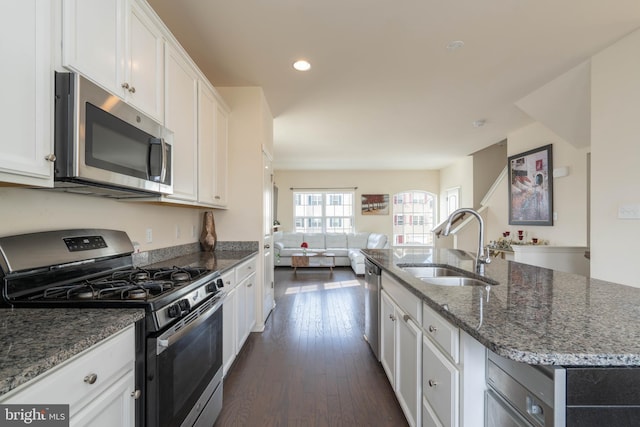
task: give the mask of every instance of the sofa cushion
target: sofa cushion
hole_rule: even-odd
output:
[[[387,242],[387,237],[385,234],[371,233],[368,239],[367,248],[372,249],[380,249],[384,248]]]
[[[347,257],[348,255],[348,249],[344,248],[340,249],[341,248],[332,248],[334,249],[326,248],[328,249],[324,252],[334,254],[335,257]]]
[[[370,233],[364,232],[359,233],[351,233],[347,235],[348,248],[356,248],[361,249],[367,247],[368,238]]]
[[[308,249],[325,249],[325,234],[304,234],[303,239],[308,245]],[[300,247],[300,245],[297,246]]]
[[[343,233],[341,234],[333,233],[329,233],[325,235],[326,249],[339,248],[347,248],[347,235]]]
[[[281,242],[282,242],[285,248],[291,248],[289,247],[299,248],[303,240],[303,236],[301,233],[289,232],[284,232],[282,236]]]

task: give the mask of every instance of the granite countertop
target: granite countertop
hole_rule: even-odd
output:
[[[59,308],[53,309],[8,308],[0,310],[0,346],[2,353],[0,357],[0,395],[4,394],[114,334],[144,317],[144,309],[111,309]]]
[[[640,366],[640,289],[496,258],[485,269],[484,278],[497,283],[487,292],[483,286],[454,287],[433,285],[416,278],[397,266],[404,264],[435,264],[451,266],[473,274],[474,256],[463,251],[427,248],[366,249],[364,254],[453,324],[459,327],[495,353],[513,360],[535,365],[591,366]]]
[[[202,267],[212,271],[224,272],[224,271],[234,267],[243,261],[258,253],[257,250],[217,250],[213,252],[197,252],[172,258],[167,260],[149,265],[151,268],[176,266],[185,267]]]

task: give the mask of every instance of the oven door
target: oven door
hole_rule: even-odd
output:
[[[222,302],[217,300],[215,304],[205,302],[178,323],[156,337],[148,337],[147,342],[147,425],[163,427],[190,426],[197,425],[197,421],[201,414],[212,423],[222,407]]]

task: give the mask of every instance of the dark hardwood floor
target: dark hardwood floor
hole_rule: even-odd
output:
[[[355,276],[349,267],[335,268],[333,274],[326,268],[299,269],[295,275],[292,268],[275,268],[275,289],[276,307],[268,319],[264,333],[251,333],[224,381],[223,409],[214,426],[407,426],[406,421],[380,363],[376,360],[363,337],[364,309],[364,295],[363,280]]]

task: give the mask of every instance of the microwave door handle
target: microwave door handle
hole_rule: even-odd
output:
[[[159,138],[149,138],[149,146],[147,167],[149,180],[156,182],[163,177],[165,171],[166,163],[164,149],[164,143],[163,139]],[[159,145],[163,151],[162,156],[162,169],[158,175],[154,175],[152,169],[153,153],[153,149],[155,145]]]
[[[167,170],[167,161],[168,163],[167,154],[167,145],[163,137],[160,140],[161,144],[162,158],[162,167],[160,179],[160,183],[164,183],[166,178]]]

